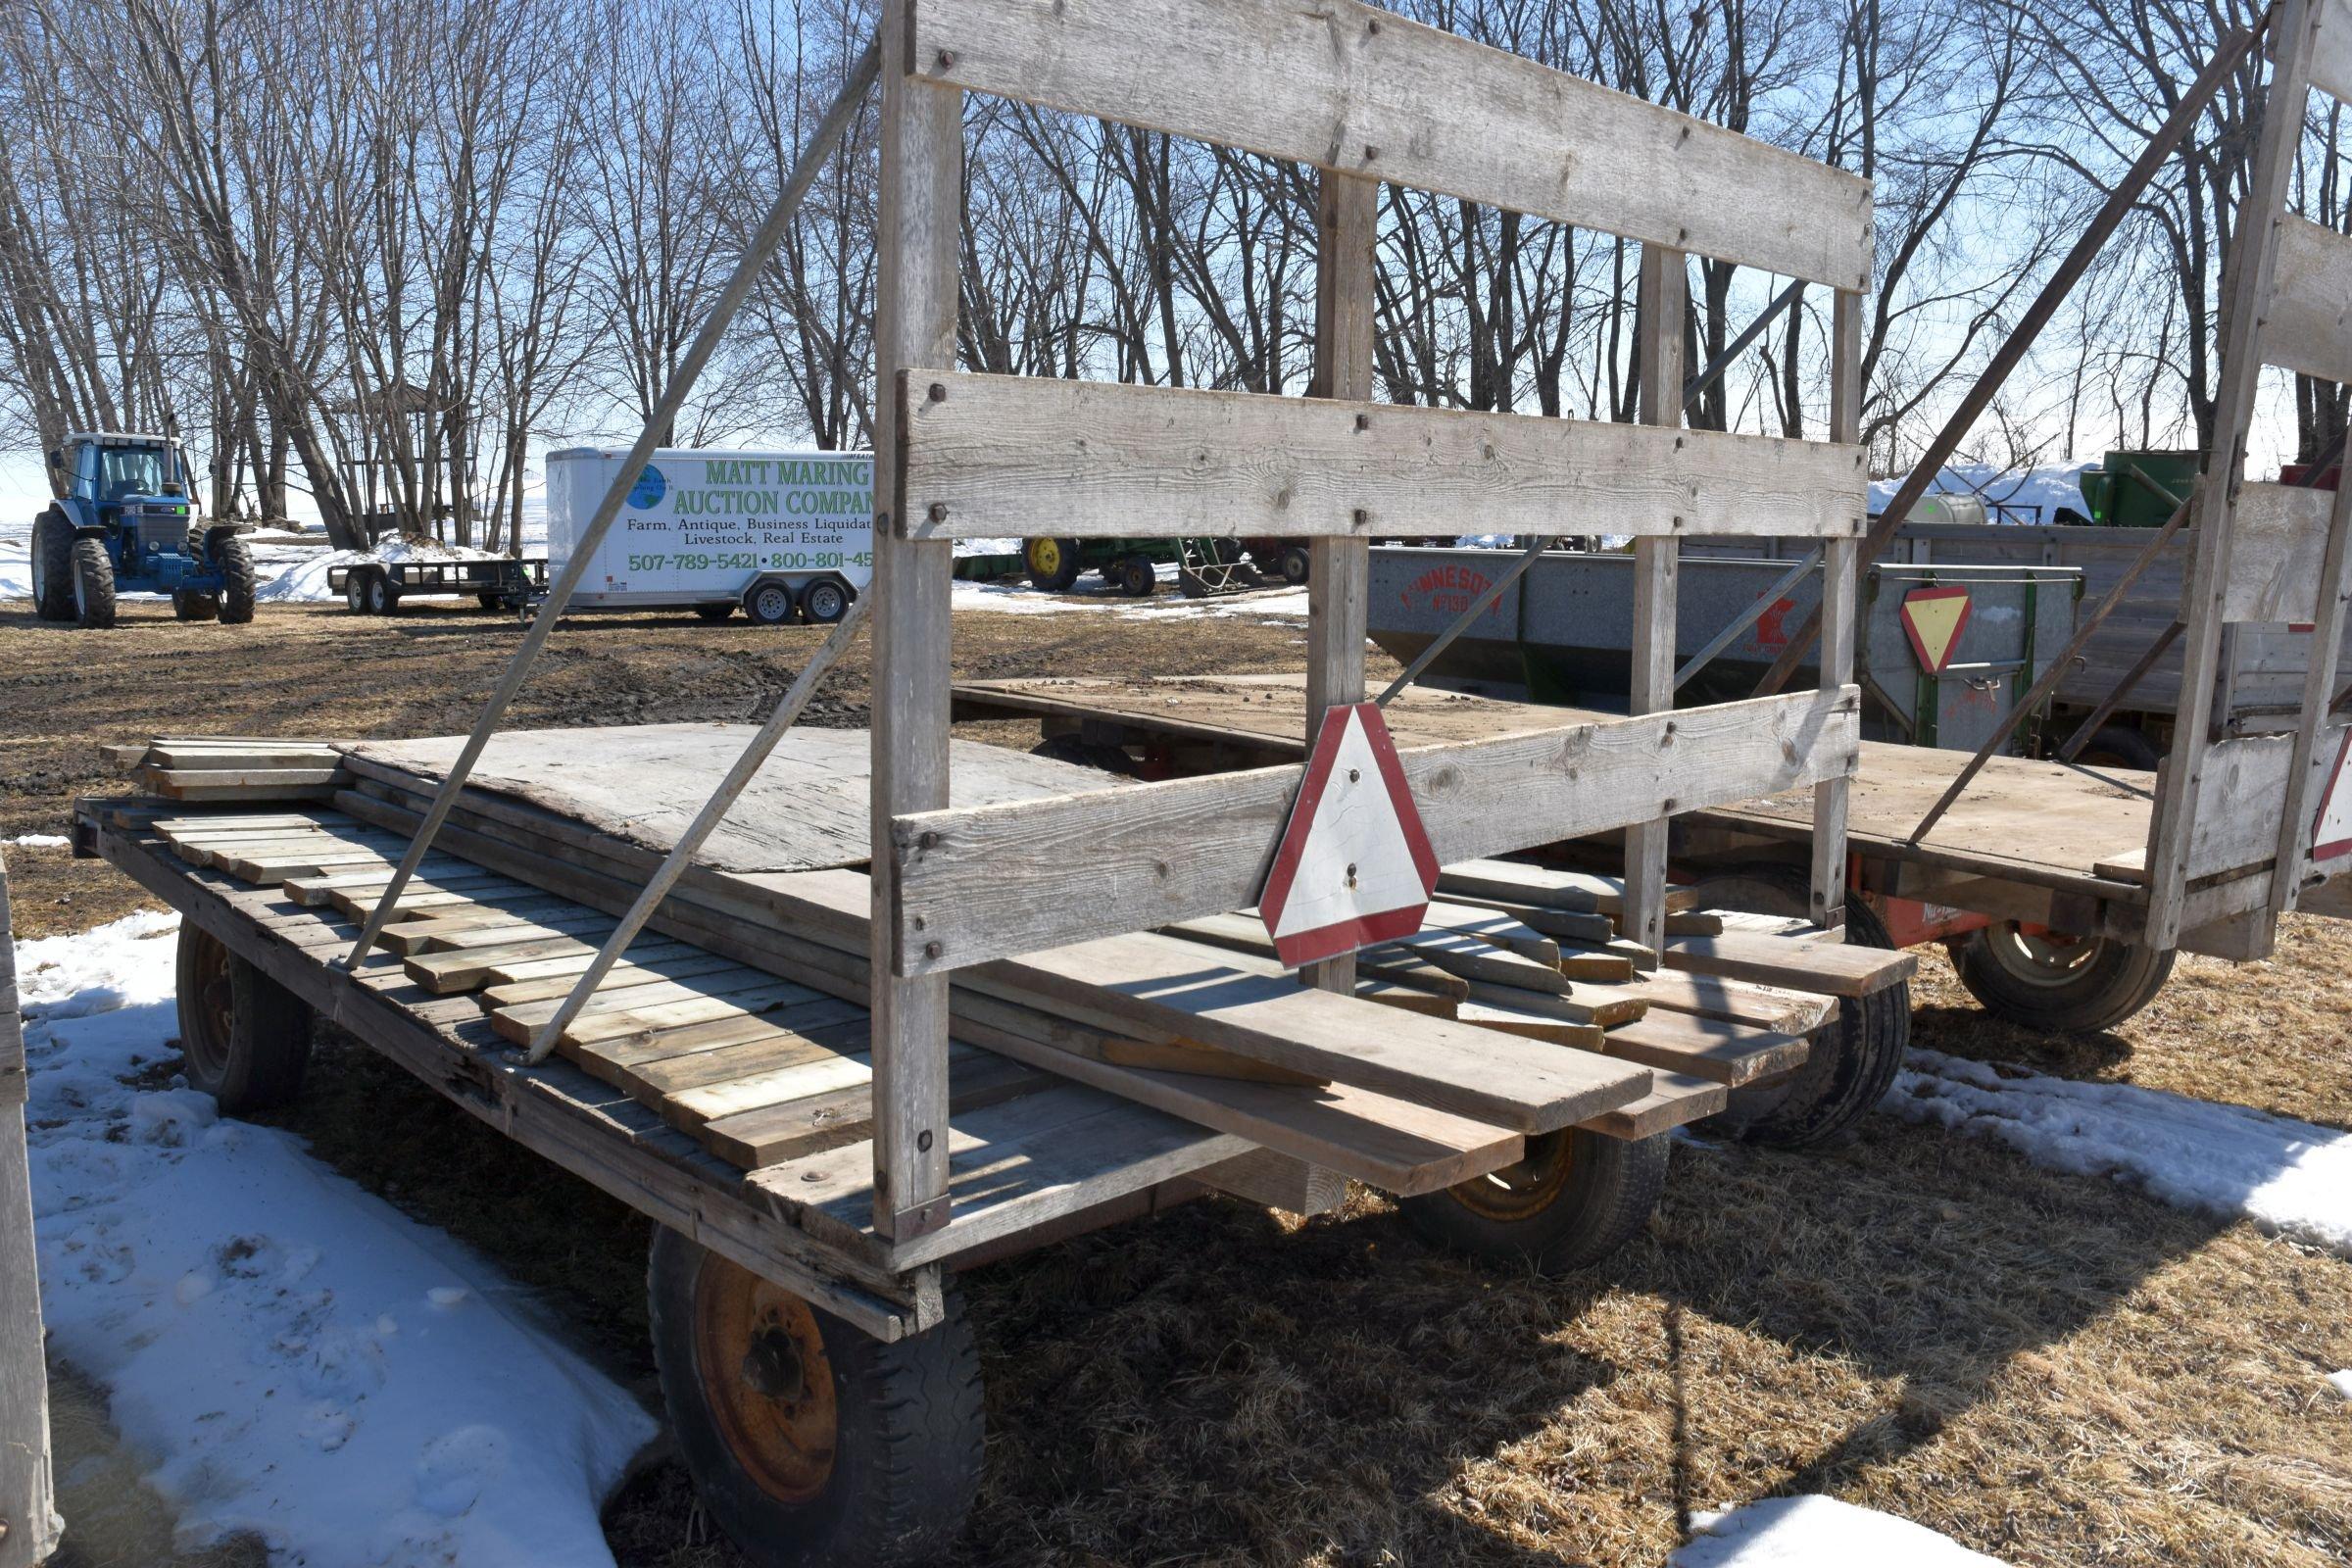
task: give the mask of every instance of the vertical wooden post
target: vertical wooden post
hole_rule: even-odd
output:
[[[961,194],[961,93],[922,83],[910,59],[913,0],[885,0],[881,17],[880,261],[875,338],[875,501],[871,700],[872,1072],[875,1227],[884,1236],[905,1241],[947,1224],[949,987],[944,975],[907,979],[896,975],[897,859],[889,827],[893,816],[947,807],[953,544],[898,538],[895,525],[904,504],[904,462],[897,415],[900,372],[908,368],[952,368],[955,362]]]
[[[2328,540],[2318,584],[2314,626],[2310,638],[2306,674],[2287,775],[2284,810],[2268,905],[2272,915],[2295,908],[2301,890],[2303,861],[2310,851],[2316,805],[2309,792],[2318,734],[2327,726],[2348,612],[2352,612],[2352,491],[2339,487],[2330,503]]]
[[[5,864],[0,864],[0,1568],[26,1568],[43,1560],[56,1542],[57,1524],[53,1509],[44,1350],[24,1113],[27,1083],[10,931]]]
[[[2183,584],[2183,663],[2171,751],[2161,765],[2146,858],[2149,899],[2143,941],[2166,950],[2177,944],[2186,893],[2187,862],[2205,763],[2212,742],[2216,683],[2223,650],[2224,611],[2230,575],[2232,526],[2262,365],[2261,327],[2275,280],[2277,241],[2304,121],[2310,63],[2321,9],[2304,0],[2285,0],[2277,21],[2275,73],[2264,107],[2251,178],[2241,198],[2236,242],[2224,282],[2223,337],[2214,444],[2203,484],[2191,499],[2194,559]]]
[[[1851,682],[1856,641],[1857,581],[1860,548],[1857,536],[1829,541],[1824,551],[1820,657],[1820,687],[1833,690]],[[1827,930],[1843,925],[1849,779],[1841,775],[1816,784],[1810,906],[1813,921]],[[1849,444],[1860,440],[1862,297],[1857,291],[1836,290],[1833,320],[1830,440]],[[1858,487],[1855,502],[1858,518],[1865,507]]]
[[[1373,381],[1375,238],[1379,182],[1322,172],[1319,176],[1317,203],[1317,319],[1311,396],[1364,401],[1371,397]],[[1364,653],[1367,614],[1368,544],[1360,538],[1316,538],[1310,542],[1306,738],[1311,747],[1327,708],[1360,703],[1365,697]],[[1327,991],[1353,992],[1355,963],[1350,954],[1303,968],[1302,981]]]
[[[1684,252],[1644,243],[1642,253],[1637,331],[1642,423],[1679,427],[1683,418],[1684,352],[1688,274]],[[1646,536],[1635,540],[1632,667],[1629,711],[1635,715],[1673,708],[1680,542],[1672,536]],[[1669,817],[1660,817],[1627,829],[1623,935],[1656,953],[1663,952]]]

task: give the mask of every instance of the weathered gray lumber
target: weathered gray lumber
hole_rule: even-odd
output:
[[[7,870],[0,858],[0,1568],[28,1568],[46,1558],[57,1543],[61,1523],[54,1510],[44,1345],[24,1109],[27,1084],[10,924]]]
[[[1816,782],[1808,905],[1815,925],[1834,930],[1844,923],[1849,769]],[[1840,688],[1852,680],[1856,646],[1859,551],[1855,539],[1841,538],[1825,544],[1823,586],[1818,611],[1821,622],[1821,687]],[[1832,340],[1831,440],[1838,442],[1859,441],[1862,383],[1862,294],[1840,288],[1835,295]]]
[[[1361,403],[1372,395],[1374,373],[1378,182],[1325,171],[1317,176],[1316,325],[1311,399]],[[1360,703],[1364,699],[1369,571],[1368,544],[1360,538],[1321,538],[1310,542],[1303,741],[1311,754],[1329,709]],[[1299,981],[1343,996],[1352,993],[1356,971],[1353,956],[1344,954],[1303,967]],[[1248,449],[1263,454],[1276,446],[1255,433]]]
[[[925,79],[1230,145],[1352,175],[1374,177],[1850,288],[1868,287],[1872,239],[1869,183],[1828,166],[1352,0],[1296,9],[1241,0],[965,0],[920,7],[910,60]]]
[[[2266,316],[2274,304],[2280,231],[2286,224],[2285,203],[2302,134],[2314,39],[2325,10],[2307,0],[2283,0],[2274,19],[2276,63],[2248,181],[2240,197],[2243,214],[2223,294],[2221,361],[2215,391],[2215,422],[2207,481],[2192,499],[2195,559],[2184,579],[2181,620],[2185,623],[2180,696],[2150,824],[2145,927],[2147,945],[2170,949],[2180,934],[2205,762],[2213,741],[2212,717],[2231,576],[2235,507],[2259,396]]]
[[[945,976],[906,978],[906,944],[927,940],[903,928],[898,903],[901,849],[890,832],[894,818],[948,806],[953,546],[900,537],[896,518],[912,500],[903,484],[903,430],[892,389],[907,367],[955,363],[962,205],[962,94],[925,89],[913,75],[919,16],[912,0],[884,0],[881,11],[882,80],[876,324],[876,451],[885,455],[875,485],[870,816],[874,1134],[870,1148],[872,1219],[878,1233],[905,1245],[950,1224],[949,1000]]]
[[[861,627],[872,600],[860,597],[801,671],[724,776],[595,956],[580,975],[571,993],[550,1017],[528,1049],[526,1059],[534,1064],[549,1055],[568,1020],[577,1013],[664,899],[781,739],[797,721],[817,687]]]
[[[2241,485],[2234,509],[2230,573],[2222,611],[2227,621],[2310,623],[2317,618],[2322,597],[2321,588],[2339,490],[2248,481]],[[2348,350],[2352,352],[2352,328],[2338,328]],[[2314,642],[2314,658],[2331,650],[2331,644]]]
[[[2326,381],[2352,381],[2352,238],[2290,213],[2281,213],[2277,237],[2276,279],[2261,339],[2263,362],[2285,367]],[[2352,17],[2341,19],[2347,30],[2352,30]]]
[[[1637,324],[1642,424],[1671,434],[1681,431],[1688,264],[1683,251],[1652,242],[1642,249]],[[1674,709],[1680,537],[1671,531],[1635,538],[1629,712],[1640,716]],[[1670,817],[1676,793],[1670,790],[1657,810],[1630,822],[1624,837],[1624,908],[1618,924],[1627,938],[1654,951],[1662,944]]]
[[[1858,538],[1863,529],[1864,452],[1857,446],[1746,434],[1352,401],[918,369],[908,371],[900,394],[907,430],[907,535],[931,539],[1031,535],[1116,536],[1146,515],[1168,534],[1358,539],[1403,532],[1546,532],[1579,515],[1604,519],[1613,533]]]
[[[894,825],[902,853],[899,893],[907,925],[904,960],[914,973],[934,972],[1091,936],[1158,925],[1250,906],[1258,896],[1302,765],[1128,786],[1108,793],[910,815]],[[1401,765],[1441,863],[1476,858],[1685,810],[1763,799],[1853,768],[1858,694],[1850,687],[1835,694],[1814,692],[1405,750]]]
[[[2352,101],[2352,6],[2345,0],[2325,0],[2325,20],[2316,38],[2310,66],[2311,85],[2342,101]]]
[[[882,39],[868,43],[836,99],[813,131],[799,160],[668,378],[663,391],[601,501],[484,708],[387,889],[385,903],[363,927],[347,961],[353,966],[363,959],[385,922],[390,906],[431,845],[498,719],[513,699],[596,557],[598,547],[652,452],[666,438],[703,369],[787,232],[802,200],[881,71]]]
[[[2314,825],[2314,764],[2333,756],[2326,748],[2327,707],[2338,670],[2346,616],[2352,612],[2352,495],[2339,487],[2330,497],[2326,547],[2315,579],[2314,626],[2295,736],[2296,758],[2288,764],[2283,812],[2268,906],[2272,917],[2260,934],[2266,950],[2274,935],[2276,914],[2296,907],[2303,886]],[[2331,24],[2352,31],[2352,19],[2338,14]]]

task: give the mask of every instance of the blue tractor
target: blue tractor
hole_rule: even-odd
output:
[[[67,490],[34,523],[30,557],[36,612],[43,619],[95,629],[114,625],[117,589],[169,593],[178,619],[247,623],[253,618],[257,577],[242,524],[208,523],[189,495],[185,458],[177,440],[170,436],[76,432],[51,458],[52,467],[69,475]]]

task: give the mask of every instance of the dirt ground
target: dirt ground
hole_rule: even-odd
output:
[[[2000,1146],[1875,1116],[1842,1146],[1797,1154],[1685,1140],[1649,1234],[1587,1275],[1549,1282],[1435,1252],[1368,1192],[1341,1214],[1298,1225],[1235,1201],[1207,1202],[972,1273],[962,1283],[988,1375],[988,1477],[956,1564],[1657,1564],[1685,1535],[1690,1514],[1778,1493],[1823,1492],[1905,1515],[2014,1564],[2337,1564],[2352,1556],[2352,1408],[2321,1380],[2352,1362],[2352,1264],[2233,1223],[2173,1209],[2115,1183],[2038,1169]],[[116,787],[94,746],[157,731],[408,736],[465,729],[517,635],[512,620],[424,608],[388,622],[322,609],[268,610],[251,629],[186,626],[139,609],[112,635],[40,628],[17,604],[0,608],[0,839],[62,831],[72,795]],[[646,1222],[493,1134],[363,1048],[327,1037],[308,1095],[279,1118],[351,1177],[485,1250],[545,1296],[618,1375],[652,1395],[642,1293]],[[2113,1034],[2047,1042],[1986,1019],[1932,954],[1915,988],[1915,1044],[2082,1079],[2143,1084],[2352,1128],[2352,926],[2292,920],[2273,960],[2240,968],[2187,958],[2158,1003]],[[561,725],[746,716],[786,682],[818,634],[640,617],[578,621],[557,636],[514,721]],[[1076,614],[958,614],[956,668],[966,675],[1226,672],[1298,667],[1298,624]],[[679,1467],[657,1463],[612,1503],[608,1532],[623,1563],[651,1568],[731,1566]],[[61,850],[9,848],[20,936],[84,929],[144,902],[127,880]],[[829,687],[820,719],[861,721],[862,651]],[[88,1390],[72,1399],[76,1445],[105,1446]],[[86,1535],[68,1562],[132,1561]],[[972,736],[1019,745],[1020,726],[990,725]]]

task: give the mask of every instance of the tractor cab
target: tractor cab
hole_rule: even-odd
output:
[[[244,622],[253,615],[254,570],[240,524],[207,524],[190,497],[184,454],[176,438],[161,434],[74,432],[51,458],[52,468],[65,476],[64,491],[35,523],[31,548],[36,609],[41,618],[96,627],[113,625],[118,590],[168,594],[178,618]]]

